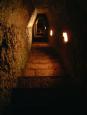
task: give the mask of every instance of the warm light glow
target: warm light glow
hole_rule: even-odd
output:
[[[63,34],[64,42],[67,43],[68,41],[68,37],[67,32],[63,32]]]
[[[53,36],[53,30],[50,30],[50,36]]]
[[[46,27],[45,25],[45,29],[46,31]]]

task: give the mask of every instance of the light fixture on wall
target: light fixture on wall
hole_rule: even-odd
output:
[[[45,31],[47,29],[46,25],[45,27]]]
[[[67,32],[63,32],[62,35],[63,35],[63,39],[64,43],[67,43],[69,40]]]
[[[53,30],[51,28],[50,33],[51,38],[53,35]]]

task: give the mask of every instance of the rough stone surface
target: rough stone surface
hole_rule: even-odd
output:
[[[29,53],[29,62],[26,64],[30,65],[25,67],[29,67],[27,68],[25,74],[26,72],[26,77],[30,79],[23,78],[21,82],[16,79],[18,75],[19,77],[22,69],[23,71],[28,55],[28,50],[26,49],[30,48],[31,44],[30,45],[28,44],[30,40],[31,39],[27,39],[26,32],[26,27],[30,18],[31,12],[32,14],[32,9],[31,0],[0,0],[0,88],[2,88],[0,91],[0,109],[2,108],[1,106],[5,104],[9,101],[10,94],[8,90],[6,89],[5,91],[5,88],[16,87],[16,84],[20,86],[20,82],[21,83],[21,87],[48,87],[49,82],[50,83],[54,84],[57,79],[55,79],[54,76],[62,74],[60,65],[58,62],[57,58],[52,58],[50,54],[54,54],[51,51],[46,49],[46,51],[41,49],[41,50],[36,49],[36,48],[30,52],[34,51],[36,52],[31,53],[31,55],[35,55],[30,57]],[[49,29],[53,29],[54,33],[53,37],[50,38],[50,45],[54,47],[57,52],[60,51],[61,59],[65,65],[65,67],[68,72],[70,71],[70,75],[74,73],[75,70],[77,74],[78,78],[79,77],[81,72],[84,73],[86,72],[82,71],[86,64],[86,53],[84,53],[86,44],[86,42],[84,43],[86,37],[87,30],[83,29],[86,27],[87,21],[86,13],[87,9],[85,12],[86,7],[81,9],[82,5],[83,4],[79,5],[76,1],[62,0],[58,0],[52,1],[54,0],[48,0],[47,2],[49,9],[50,14],[51,12],[52,19],[50,20],[54,21],[50,24],[53,26]],[[63,28],[67,28],[65,26],[72,27],[67,29],[72,32],[72,35],[70,43],[65,45],[62,40],[62,36],[61,34]],[[2,39],[4,32],[8,39],[6,39],[8,43],[7,46],[9,47],[7,51],[6,51],[4,47],[3,50],[1,46],[2,44]],[[53,78],[45,77],[51,75]],[[37,76],[41,76],[39,78],[35,77]],[[32,35],[32,32],[28,34]],[[57,59],[57,65],[55,64]],[[57,68],[57,72],[56,70],[55,68]],[[29,75],[32,77],[28,77]],[[70,80],[68,80],[69,82],[70,84]]]
[[[28,50],[30,46],[26,32],[26,28],[33,9],[31,0],[29,0],[28,5],[26,1],[27,0],[0,0],[0,113],[2,108],[3,110],[4,106],[8,105],[10,98],[10,91],[8,89],[17,87],[16,86],[17,81],[17,77],[20,76],[21,72],[21,71],[24,67],[28,56],[29,54]]]
[[[29,39],[26,33],[26,30],[28,22],[32,12],[33,6],[32,8],[32,3],[30,0],[28,5],[26,2],[26,0],[25,1],[25,2],[22,0],[10,0],[1,0],[0,3],[0,81],[2,81],[0,85],[1,88],[3,85],[3,88],[6,87],[6,84],[10,84],[8,85],[12,84],[12,80],[9,79],[15,79],[13,81],[19,76],[20,76],[21,72],[21,71],[24,67],[28,56],[29,56],[28,51],[31,44],[27,41],[30,41],[27,39]],[[9,80],[9,83],[6,82],[6,81],[8,78]],[[3,81],[5,83],[7,83],[2,85]],[[9,87],[13,87],[11,86],[7,86],[7,88]],[[11,83],[10,82],[11,80]],[[14,85],[14,82],[13,83]],[[15,85],[16,87],[16,84]]]
[[[42,76],[40,77],[45,76],[59,76],[63,75],[63,71],[57,55],[58,54],[55,54],[51,47],[47,46],[47,44],[43,44],[43,42],[41,46],[39,44],[41,43],[36,43],[36,47],[35,44],[33,44],[31,50],[31,54],[27,63],[26,68],[24,72],[24,76],[30,76],[28,77],[32,76],[36,77],[34,76]]]

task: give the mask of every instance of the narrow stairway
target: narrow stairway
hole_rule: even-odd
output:
[[[30,77],[31,76],[33,77],[42,76],[40,77],[45,76],[60,76],[64,74],[63,70],[60,63],[58,55],[56,54],[54,50],[50,47],[49,46],[48,44],[44,43],[40,44],[42,43],[35,43],[37,44],[33,44],[31,50],[31,54],[27,63],[25,71],[24,76]]]
[[[58,57],[52,49],[46,44],[40,45],[42,44],[33,44],[31,51],[31,55],[26,66],[26,68],[24,72],[24,77],[20,76],[22,77],[18,78],[18,86],[16,89],[12,89],[11,92],[11,102],[8,107],[8,108],[5,109],[4,114],[5,115],[10,114],[8,115],[25,114],[43,114],[41,113],[46,114],[47,110],[48,110],[48,112],[55,114],[53,108],[57,108],[57,113],[62,112],[62,110],[67,111],[66,107],[69,109],[67,110],[73,111],[73,108],[71,108],[70,104],[74,105],[76,111],[77,109],[77,105],[79,108],[79,104],[81,100],[79,102],[78,96],[84,95],[83,87],[78,84],[78,80],[77,82],[70,77],[65,74],[61,65],[60,61]],[[76,101],[71,97],[73,96],[77,96]],[[69,96],[70,98],[72,100],[69,100]],[[67,103],[68,107],[66,105]],[[76,102],[77,100],[77,104]],[[78,110],[79,112],[79,109]]]
[[[61,65],[59,57],[57,53],[50,47],[49,46],[47,43],[34,43],[32,46],[31,51],[28,62],[27,62],[25,70],[23,71],[24,77],[20,77],[18,80],[18,87],[25,88],[35,88],[40,87],[38,88],[45,87],[53,87],[54,83],[56,86],[56,84],[60,84],[63,79],[65,79],[65,75],[62,65]]]
[[[60,59],[58,55],[58,53],[56,53],[54,49],[51,48],[48,44],[44,43],[35,43],[33,44],[32,45],[31,52],[27,63],[26,66],[25,70],[23,72],[23,76],[19,77],[17,81],[18,81],[17,84],[17,88],[51,88],[55,87],[59,88],[64,87],[62,88],[66,87],[68,89],[69,87],[67,86],[71,86],[71,88],[76,87],[78,86],[77,81],[73,78],[65,73],[64,69],[61,63]]]

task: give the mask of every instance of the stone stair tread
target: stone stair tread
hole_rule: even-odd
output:
[[[48,46],[46,43],[45,45],[39,44],[34,44],[31,49],[31,54],[29,60],[28,60],[25,72],[25,74],[23,75],[28,76],[54,76],[63,75],[64,72],[63,72],[59,59],[58,55],[54,52],[52,48],[48,47]]]

